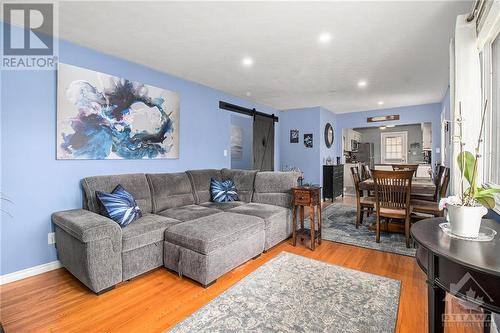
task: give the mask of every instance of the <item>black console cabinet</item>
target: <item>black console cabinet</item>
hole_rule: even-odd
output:
[[[323,165],[323,184],[322,188],[323,192],[323,201],[327,198],[331,199],[333,203],[333,199],[339,196],[343,197],[344,175],[344,165],[343,164],[339,165]]]

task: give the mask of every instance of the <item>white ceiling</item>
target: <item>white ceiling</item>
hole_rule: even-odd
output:
[[[59,19],[60,35],[64,39],[171,74],[280,109],[295,108],[320,105],[338,113],[438,102],[443,98],[448,82],[448,50],[449,40],[453,33],[456,15],[470,11],[471,2],[443,1],[388,2],[384,1],[354,2],[214,2],[105,1],[101,2],[61,2]],[[317,41],[321,32],[330,32],[333,39],[324,46]],[[250,56],[255,62],[249,69],[241,65],[244,56]],[[356,86],[360,79],[368,80],[368,86],[362,90]],[[376,104],[381,100],[385,101],[383,106]]]

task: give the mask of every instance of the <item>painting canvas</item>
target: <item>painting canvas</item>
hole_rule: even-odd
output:
[[[236,160],[242,160],[243,156],[243,131],[242,127],[233,125],[231,127],[231,159]]]
[[[290,143],[299,143],[299,130],[297,129],[294,129],[290,130]]]
[[[313,134],[304,134],[304,146],[307,148],[313,148]]]
[[[179,157],[179,111],[180,99],[177,93],[145,84],[66,64],[59,64],[57,95],[57,159],[167,159]]]

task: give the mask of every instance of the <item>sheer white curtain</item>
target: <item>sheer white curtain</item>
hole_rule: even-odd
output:
[[[466,20],[467,15],[461,15],[457,17],[456,23],[454,43],[452,45],[451,50],[452,59],[450,87],[451,105],[451,119],[452,151],[450,164],[451,170],[451,176],[450,193],[454,195],[459,193],[460,189],[460,171],[456,162],[460,147],[457,136],[461,134],[465,143],[464,149],[473,153],[477,143],[481,122],[481,71],[479,55],[477,44],[476,21],[468,22]],[[461,107],[463,122],[463,132],[460,133],[459,125],[456,122],[459,117],[459,108]],[[482,174],[478,174],[478,179],[482,179]],[[483,172],[480,167],[479,173]]]

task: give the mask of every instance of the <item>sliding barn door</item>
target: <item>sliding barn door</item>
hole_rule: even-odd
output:
[[[274,122],[273,118],[258,115],[254,115],[253,132],[253,169],[263,171],[274,171]]]

